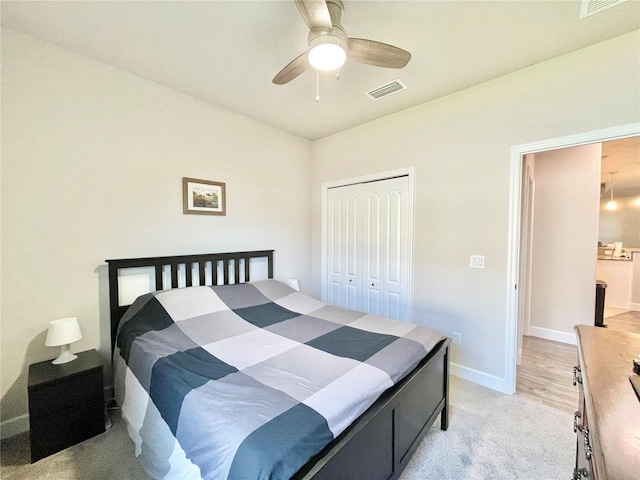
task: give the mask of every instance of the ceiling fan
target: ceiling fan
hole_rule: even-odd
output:
[[[308,50],[297,57],[280,71],[272,80],[273,84],[283,85],[294,79],[311,67],[327,71],[337,70],[347,58],[360,63],[389,68],[402,68],[410,61],[411,53],[394,46],[371,40],[356,38],[348,38],[345,30],[341,23],[343,17],[344,7],[342,0],[294,0],[302,17],[309,28],[308,45]]]

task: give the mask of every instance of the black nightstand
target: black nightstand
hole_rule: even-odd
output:
[[[31,463],[57,452],[105,431],[104,414],[103,365],[100,356],[94,349],[77,354],[78,358],[65,364],[53,365],[50,360],[30,365],[28,389],[30,422]]]

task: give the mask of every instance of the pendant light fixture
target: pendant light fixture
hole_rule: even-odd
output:
[[[617,203],[614,201],[613,196],[613,186],[614,184],[613,179],[613,175],[617,173],[617,171],[613,171],[608,173],[612,174],[611,175],[611,186],[610,190],[611,192],[610,201],[607,203],[606,208],[608,210],[616,210],[617,208]]]

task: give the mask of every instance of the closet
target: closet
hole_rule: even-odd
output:
[[[411,246],[409,176],[405,176],[329,188],[327,194],[327,231],[327,303],[342,307],[402,320],[410,320],[410,250]]]

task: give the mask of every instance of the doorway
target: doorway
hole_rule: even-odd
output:
[[[523,168],[525,155],[569,147],[583,145],[632,136],[640,135],[640,124],[631,124],[612,128],[522,145],[512,147],[511,164],[509,237],[507,284],[507,328],[504,393],[514,394],[516,390],[516,365],[518,358],[518,348],[521,331],[519,327],[520,293],[517,283],[521,280],[520,273],[521,266],[520,255],[522,228]]]

